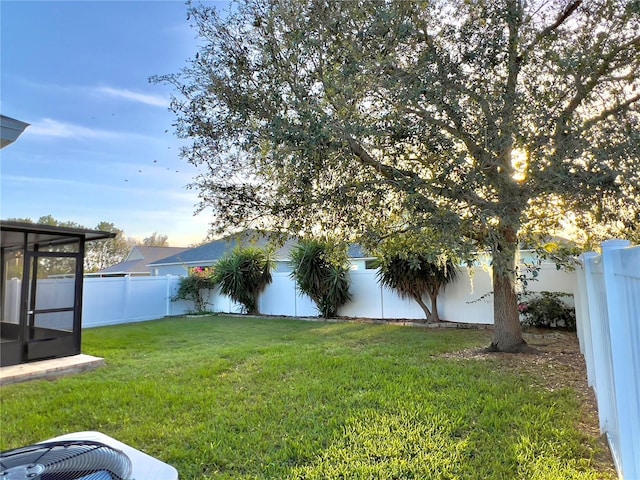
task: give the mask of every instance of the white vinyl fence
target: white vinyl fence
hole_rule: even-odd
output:
[[[186,301],[172,302],[171,298],[178,288],[179,276],[85,278],[83,286],[83,327],[87,328],[143,321],[186,314],[194,309],[193,304]],[[462,267],[459,279],[441,292],[438,301],[440,317],[445,320],[473,324],[493,324],[493,297],[487,293],[492,291],[491,271],[479,267],[472,270]],[[351,270],[350,275],[352,300],[338,311],[341,316],[362,318],[424,320],[424,313],[413,300],[400,298],[396,291],[381,287],[378,283],[375,270]],[[262,314],[298,317],[316,317],[320,313],[309,297],[300,293],[289,273],[275,272],[272,282],[262,294],[259,300],[259,309]],[[555,291],[573,294],[575,289],[575,272],[557,271],[554,264],[542,264],[537,281],[529,284],[529,291]],[[212,312],[241,313],[241,307],[215,290],[209,296],[207,309]],[[18,310],[20,286],[19,280],[7,281],[7,292],[15,292],[5,296],[5,313]],[[55,292],[57,283],[73,281],[67,279],[49,279],[40,283]]]
[[[194,309],[193,305],[187,301],[174,302],[170,300],[178,288],[179,276],[153,277],[87,278],[84,283],[83,302],[83,327],[90,327],[140,321],[185,314]],[[384,288],[378,284],[375,270],[351,270],[350,275],[352,300],[338,311],[341,316],[349,317],[387,319],[424,319],[424,313],[413,300],[401,299],[395,291]],[[493,324],[493,297],[486,294],[492,291],[491,271],[477,267],[473,272],[462,267],[460,278],[441,293],[438,300],[439,312],[442,319],[464,323]],[[309,297],[300,293],[289,273],[275,272],[271,283],[262,294],[259,300],[259,309],[262,314],[298,317],[313,317],[320,313]],[[543,264],[536,281],[529,284],[529,289],[535,291],[559,291],[573,294],[576,285],[574,272],[558,271],[554,264]],[[207,309],[214,312],[240,313],[241,307],[215,290],[210,294]]]
[[[596,393],[601,431],[606,434],[620,479],[640,479],[640,246],[630,247],[629,241],[611,240],[602,244],[602,255],[588,253],[581,256],[582,264],[577,273],[578,287],[575,297],[578,335],[587,366],[588,381]]]
[[[171,298],[177,288],[179,277],[175,276],[157,277],[128,277],[85,278],[83,286],[83,327],[85,328],[151,320],[173,315],[178,315],[186,312],[189,307],[181,302],[171,302]]]

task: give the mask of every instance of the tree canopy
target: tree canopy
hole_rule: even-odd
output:
[[[157,232],[153,232],[150,236],[143,239],[142,244],[144,246],[161,247],[165,247],[169,246],[168,241],[168,235],[158,234]]]
[[[579,225],[607,224],[629,229],[638,222],[640,135],[640,3],[636,0],[504,1],[349,1],[239,0],[224,16],[209,6],[190,7],[189,13],[203,42],[197,54],[180,73],[155,78],[176,86],[172,107],[177,116],[177,134],[192,141],[182,156],[203,170],[192,186],[200,192],[200,208],[213,207],[220,228],[254,225],[275,226],[292,233],[331,232],[370,243],[395,231],[419,230],[425,227],[447,232],[474,248],[490,250],[493,258],[495,349],[514,351],[523,347],[515,293],[515,252],[521,239],[550,232],[570,213]]]

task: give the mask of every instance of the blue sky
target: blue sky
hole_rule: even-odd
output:
[[[149,77],[156,74],[177,73],[196,52],[198,41],[186,18],[186,7],[183,1],[24,1],[0,0],[1,61],[0,108],[2,114],[31,124],[17,141],[0,151],[0,217],[4,219],[17,217],[35,220],[48,214],[62,221],[71,221],[92,228],[102,221],[112,222],[128,236],[141,239],[155,232],[167,235],[171,246],[184,246],[200,241],[206,236],[209,218],[206,212],[193,216],[198,193],[185,188],[198,171],[179,157],[180,142],[173,133],[174,116],[168,109],[171,87],[149,84]],[[227,2],[205,2],[223,7]]]

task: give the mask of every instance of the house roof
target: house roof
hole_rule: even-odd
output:
[[[148,265],[153,262],[168,256],[174,256],[189,249],[185,247],[159,247],[135,246],[124,261],[95,273],[100,274],[150,274],[152,269]]]
[[[194,265],[214,263],[238,246],[244,247],[253,246],[259,248],[265,248],[271,243],[268,236],[262,235],[252,230],[247,231],[231,235],[185,251],[169,257],[152,262],[149,266],[166,266],[180,264]],[[289,239],[275,252],[275,259],[281,261],[288,261],[290,256],[291,249],[296,245],[296,239]],[[358,245],[350,245],[348,253],[349,258],[370,258],[370,256],[363,253],[362,248]]]
[[[258,234],[256,231],[248,230],[240,233],[233,234],[197,247],[189,249],[171,256],[152,262],[150,266],[161,266],[181,264],[194,264],[216,262],[226,254],[237,247],[247,247],[251,246],[259,248],[265,248],[270,244],[270,240],[267,236]],[[275,256],[277,260],[288,259],[289,252],[295,243],[293,240],[288,240],[285,245],[277,250]]]
[[[29,124],[0,114],[0,148],[3,148],[16,140]]]

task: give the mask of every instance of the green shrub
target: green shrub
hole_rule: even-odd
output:
[[[440,235],[431,231],[423,230],[418,232],[410,232],[393,235],[382,241],[374,252],[377,259],[377,276],[379,284],[391,289],[395,289],[401,298],[413,299],[425,313],[425,322],[431,323],[440,321],[437,301],[439,293],[444,290],[446,286],[456,281],[460,273],[457,266],[460,262],[460,256],[455,250],[443,245]]]
[[[571,331],[576,331],[576,320],[575,309],[567,305],[561,298],[572,295],[560,292],[551,292],[543,291],[537,295],[524,301],[519,304],[519,308],[522,318],[522,324],[537,327],[565,329]]]
[[[220,286],[221,292],[242,305],[244,310],[250,314],[259,314],[258,303],[259,295],[272,280],[271,270],[273,266],[272,252],[257,248],[250,247],[248,248],[238,248],[228,255],[219,260],[216,266],[215,281]]]
[[[180,279],[178,291],[171,299],[173,301],[186,300],[193,301],[197,313],[205,312],[205,308],[208,300],[209,291],[215,288],[216,284],[214,277],[214,271],[213,267],[196,267],[189,270],[189,275]]]
[[[339,246],[324,241],[314,240],[304,240],[292,249],[290,256],[293,269],[291,276],[297,283],[299,289],[313,300],[324,318],[336,317],[339,308],[350,300],[348,272],[346,256]]]

